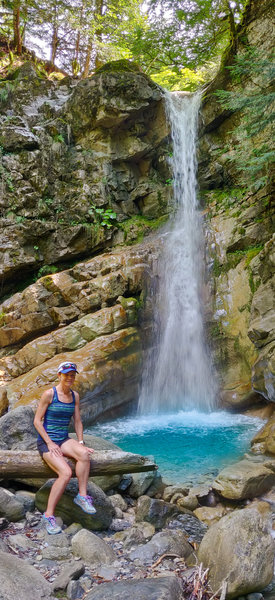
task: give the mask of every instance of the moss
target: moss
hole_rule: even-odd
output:
[[[142,241],[145,235],[148,235],[152,231],[156,230],[162,226],[168,219],[168,215],[164,215],[156,219],[149,219],[141,215],[137,215],[119,224],[120,229],[124,232],[124,241],[127,245],[130,244]]]
[[[262,245],[258,245],[260,246],[251,247],[247,252],[245,266],[247,269],[252,259],[260,253],[264,246]]]
[[[260,279],[254,280],[253,274],[251,269],[249,269],[249,284],[252,294],[254,295],[258,288],[261,283],[261,281]]]
[[[137,73],[141,72],[139,65],[126,59],[119,59],[121,60],[111,61],[105,64],[99,68],[95,71],[95,74],[105,73],[124,72],[130,72]]]

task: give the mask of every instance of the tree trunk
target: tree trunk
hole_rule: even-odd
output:
[[[42,459],[36,450],[31,451],[9,450],[0,450],[0,478],[7,479],[45,477],[46,479],[56,477],[56,473],[52,471]],[[105,451],[95,451],[91,456],[91,461],[90,472],[91,476],[96,475],[119,474],[136,472],[149,471],[157,469],[157,465],[155,463],[143,456],[122,451],[107,450]],[[72,459],[67,459],[74,472],[75,461]]]
[[[14,5],[13,12],[13,26],[14,42],[14,46],[15,50],[18,55],[21,55],[22,51],[22,41],[20,29],[20,0],[17,0]]]
[[[91,57],[93,44],[92,43],[92,39],[89,39],[89,40],[86,53],[84,68],[82,75],[82,78],[84,78],[88,77],[90,68]]]

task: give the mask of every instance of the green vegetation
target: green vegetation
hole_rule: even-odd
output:
[[[220,62],[220,56],[227,45],[236,39],[236,28],[242,17],[246,1],[232,3],[225,0],[159,0],[78,0],[2,0],[1,33],[6,39],[6,56],[0,59],[0,68],[6,77],[14,73],[20,64],[19,57],[24,56],[26,60],[34,58],[24,46],[24,40],[27,39],[31,50],[37,50],[34,39],[39,37],[41,49],[49,50],[50,58],[46,63],[37,58],[35,68],[39,77],[55,77],[58,70],[61,77],[67,74],[77,77],[87,77],[95,72],[101,72],[102,65],[115,61],[112,65],[104,66],[104,71],[123,70],[140,70],[149,75],[159,84],[170,89],[182,89],[192,91],[204,83],[211,80]]]
[[[108,209],[98,208],[93,203],[91,209],[89,209],[88,214],[92,216],[96,225],[102,227],[106,227],[108,230],[116,224],[116,214],[112,209]]]
[[[138,242],[139,243],[143,240],[144,236],[164,225],[168,218],[168,215],[161,216],[157,219],[149,219],[141,215],[137,215],[119,224],[119,228],[124,232],[124,242],[128,245]]]
[[[0,327],[2,327],[6,325],[6,323],[5,319],[6,315],[5,311],[2,310],[0,313]]]
[[[261,54],[253,48],[248,48],[244,54],[238,54],[235,58],[234,64],[226,68],[230,71],[231,78],[235,85],[234,91],[220,90],[216,92],[220,102],[223,107],[235,113],[239,114],[240,122],[239,126],[232,132],[236,138],[236,143],[229,160],[234,162],[242,175],[243,184],[256,191],[267,184],[275,158],[275,153],[272,143],[272,126],[275,116],[274,108],[275,92],[271,85],[275,72],[274,61]],[[270,143],[262,142],[262,135],[264,131],[270,135],[265,135],[265,140],[270,138]]]
[[[214,257],[213,263],[212,270],[214,277],[219,277],[222,273],[226,273],[230,270],[236,268],[236,267],[242,259],[246,258],[245,264],[245,268],[248,268],[251,261],[263,248],[263,245],[258,245],[249,247],[243,250],[236,250],[232,252],[228,252],[226,255],[226,260],[224,263],[220,263],[217,257]]]

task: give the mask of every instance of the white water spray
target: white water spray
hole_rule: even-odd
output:
[[[196,153],[197,126],[200,101],[199,95],[167,94],[166,99],[167,116],[170,123],[173,146],[173,155],[172,162],[175,212],[172,221],[170,232],[166,235],[160,271],[160,287],[156,310],[158,314],[155,318],[158,322],[157,341],[157,349],[153,350],[145,371],[139,403],[139,412],[144,413],[156,413],[195,409],[210,411],[215,405],[216,387],[209,354],[204,339],[202,308],[202,268],[203,246],[202,221],[197,196],[196,172],[197,168]]]

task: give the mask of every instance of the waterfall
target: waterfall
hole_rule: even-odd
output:
[[[164,236],[164,243],[159,273],[160,286],[155,303],[156,340],[145,369],[139,403],[139,412],[144,413],[153,413],[195,409],[210,411],[215,406],[216,386],[208,349],[205,342],[202,311],[203,267],[203,253],[204,245],[201,213],[197,197],[196,172],[197,168],[196,151],[197,126],[200,101],[200,95],[172,94],[166,93],[166,114],[170,123],[173,148],[173,155],[171,159],[173,174],[173,196],[174,210],[171,218],[169,231]]]

